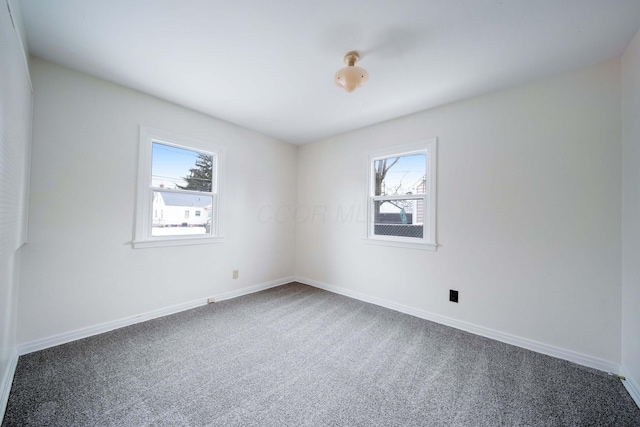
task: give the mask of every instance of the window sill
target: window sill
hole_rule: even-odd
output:
[[[133,249],[157,247],[180,246],[192,245],[213,244],[223,242],[224,238],[222,237],[196,237],[190,236],[178,237],[174,236],[170,238],[163,237],[146,239],[147,240],[133,240]]]
[[[385,246],[396,247],[411,249],[423,250],[436,251],[439,244],[433,243],[421,243],[402,241],[381,239],[371,238],[363,238],[364,243],[368,244]]]

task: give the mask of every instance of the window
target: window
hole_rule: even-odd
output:
[[[141,125],[140,138],[137,206],[134,248],[145,247],[211,243],[221,240],[221,213],[222,199],[221,195],[225,148],[207,142],[176,135]],[[208,212],[206,217],[199,214],[202,210]],[[191,210],[196,212],[195,216],[190,215]]]
[[[367,153],[367,219],[366,242],[371,243],[435,250],[437,246],[436,241],[436,138]]]

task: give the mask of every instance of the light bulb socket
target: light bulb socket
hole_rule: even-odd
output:
[[[351,51],[346,54],[345,55],[343,59],[344,63],[348,66],[354,66],[356,62],[360,59],[360,55],[358,51]]]

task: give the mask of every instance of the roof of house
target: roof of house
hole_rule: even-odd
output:
[[[166,206],[172,206],[203,207],[211,206],[212,200],[210,196],[205,196],[185,194],[166,192],[159,192]]]

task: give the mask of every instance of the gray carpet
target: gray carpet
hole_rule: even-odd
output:
[[[559,425],[640,426],[640,411],[619,381],[604,373],[300,284],[290,284],[251,295],[195,309],[20,357],[3,426],[424,426],[554,426]]]

